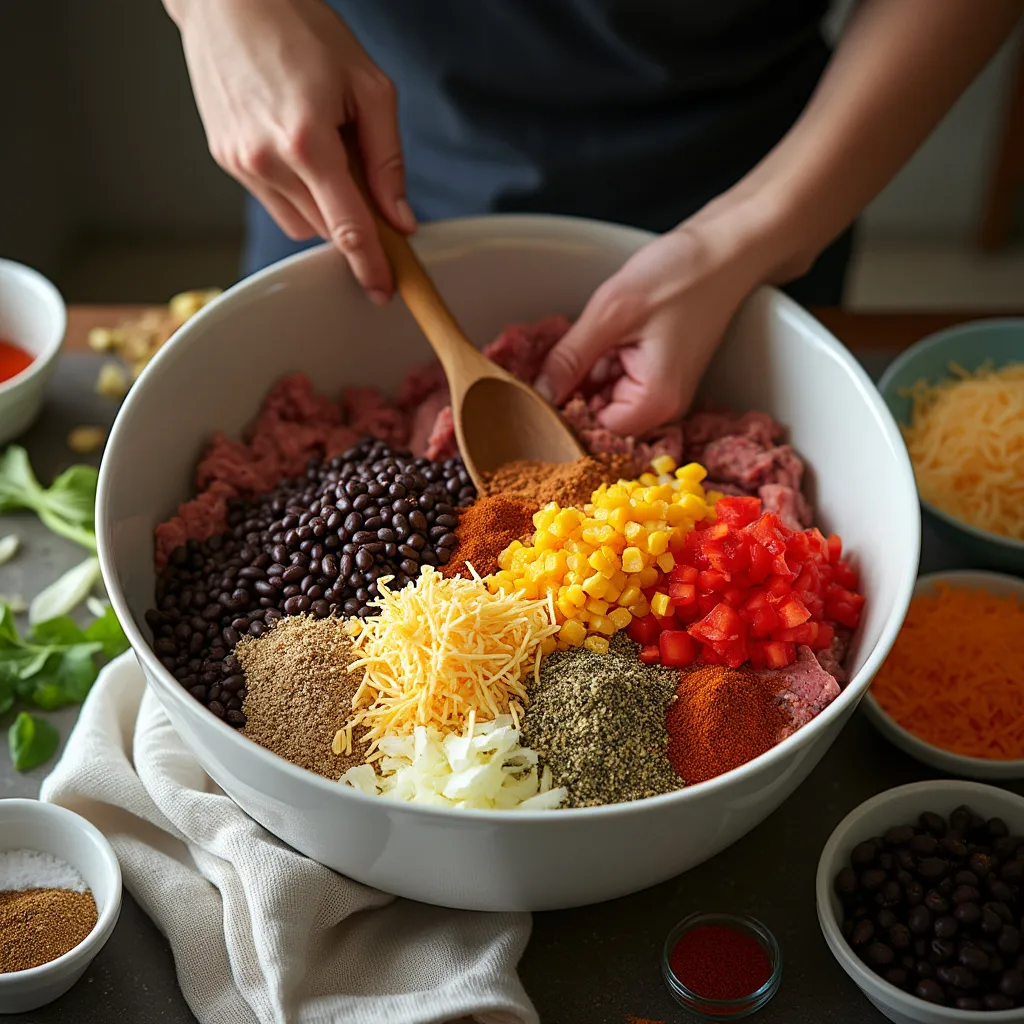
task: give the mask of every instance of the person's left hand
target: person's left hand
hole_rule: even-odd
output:
[[[556,406],[564,401],[605,354],[618,349],[625,372],[614,387],[611,403],[598,415],[600,425],[620,434],[638,435],[680,416],[689,406],[702,376],[731,319],[746,296],[766,277],[765,248],[739,229],[735,216],[711,214],[709,209],[644,247],[594,293],[578,320],[548,356],[534,387]]]

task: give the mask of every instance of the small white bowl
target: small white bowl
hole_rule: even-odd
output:
[[[37,418],[41,409],[46,385],[53,372],[66,331],[66,308],[60,293],[50,281],[33,269],[12,261],[0,259],[0,339],[16,344],[33,356],[33,361],[25,370],[0,384],[0,445],[22,434]]]
[[[866,714],[879,731],[894,744],[919,761],[950,774],[979,779],[1024,779],[1024,759],[997,760],[959,755],[928,743],[906,729],[889,716],[869,689],[863,702]],[[915,595],[933,592],[939,583],[946,583],[951,586],[985,591],[1000,597],[1016,593],[1024,600],[1024,579],[1000,573],[970,570],[959,570],[934,573],[920,576],[915,587]]]
[[[52,1002],[70,989],[79,979],[110,937],[121,911],[122,879],[118,861],[109,843],[93,825],[77,814],[59,806],[32,799],[0,799],[0,850],[31,849],[55,856],[73,867],[84,879],[94,896],[98,912],[98,923],[81,943],[58,958],[34,968],[8,973],[0,973],[0,1014],[27,1012]]]
[[[1024,834],[1024,798],[1004,790],[979,783],[956,780],[935,780],[916,783],[887,790],[858,806],[840,822],[825,845],[819,861],[816,879],[816,896],[818,920],[826,942],[839,963],[873,1005],[886,1017],[897,1024],[1006,1024],[1024,1022],[1024,1008],[1000,1011],[967,1011],[931,1004],[901,990],[870,970],[852,951],[841,933],[841,906],[832,886],[840,869],[848,864],[851,851],[860,842],[883,834],[891,826],[915,822],[920,813],[929,810],[947,816],[958,806],[966,804],[983,817],[1001,817],[1014,834]]]

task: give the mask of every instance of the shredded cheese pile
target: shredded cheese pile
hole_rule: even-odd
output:
[[[874,680],[872,691],[882,708],[900,725],[926,742],[958,754],[997,760],[1024,759],[1024,605],[1016,596],[999,597],[983,592],[940,585],[934,594],[916,595],[890,655]]]
[[[912,424],[903,430],[921,496],[942,510],[978,528],[1024,541],[1024,364],[1014,364],[997,371],[987,366],[972,374],[955,365],[950,368],[957,378],[932,386],[921,380],[908,393],[913,400]]]
[[[362,622],[354,636],[357,657],[350,669],[365,671],[352,704],[358,709],[349,724],[334,737],[335,753],[351,752],[352,730],[359,725],[367,729],[367,760],[373,760],[380,741],[387,736],[411,734],[416,726],[433,726],[443,733],[461,733],[472,717],[483,723],[509,713],[517,727],[526,693],[522,679],[529,670],[537,674],[542,653],[554,649],[557,629],[551,599],[529,599],[515,594],[491,593],[478,576],[445,578],[432,567],[424,566],[414,584],[392,592],[385,577],[378,581],[379,598],[374,603],[380,612]]]
[[[343,775],[341,781],[371,795],[382,795],[393,799],[441,806],[480,809],[554,809],[561,805],[567,794],[565,788],[553,788],[550,768],[539,769],[537,752],[520,746],[520,735],[510,715],[502,715],[490,722],[477,724],[471,711],[464,733],[444,735],[434,727],[417,726],[411,736],[385,736],[380,741],[379,775],[370,764],[356,765]]]

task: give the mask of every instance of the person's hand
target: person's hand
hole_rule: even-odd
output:
[[[681,415],[691,402],[702,375],[728,325],[744,298],[765,278],[768,263],[761,257],[764,247],[739,223],[740,214],[706,211],[644,247],[594,293],[578,320],[549,354],[534,387],[556,405],[564,401],[605,355],[618,350],[625,373],[614,386],[611,403],[597,415],[600,425],[620,434],[638,435]]]
[[[394,85],[374,64],[342,21],[320,0],[169,0],[168,5],[180,28],[194,92],[211,151],[218,164],[254,194],[291,239],[305,239],[317,235],[332,241],[348,260],[355,275],[375,302],[386,303],[393,289],[392,277],[371,213],[351,177],[339,129],[350,124],[356,132],[370,190],[383,215],[398,229],[408,234],[415,230],[415,220],[406,200]]]

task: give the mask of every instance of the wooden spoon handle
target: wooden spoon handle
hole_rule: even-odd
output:
[[[346,147],[350,171],[374,218],[384,251],[391,265],[397,289],[440,360],[450,382],[471,366],[478,367],[481,360],[486,360],[466,337],[405,236],[391,225],[380,212],[370,193],[358,147],[347,129],[342,129],[342,137]]]

